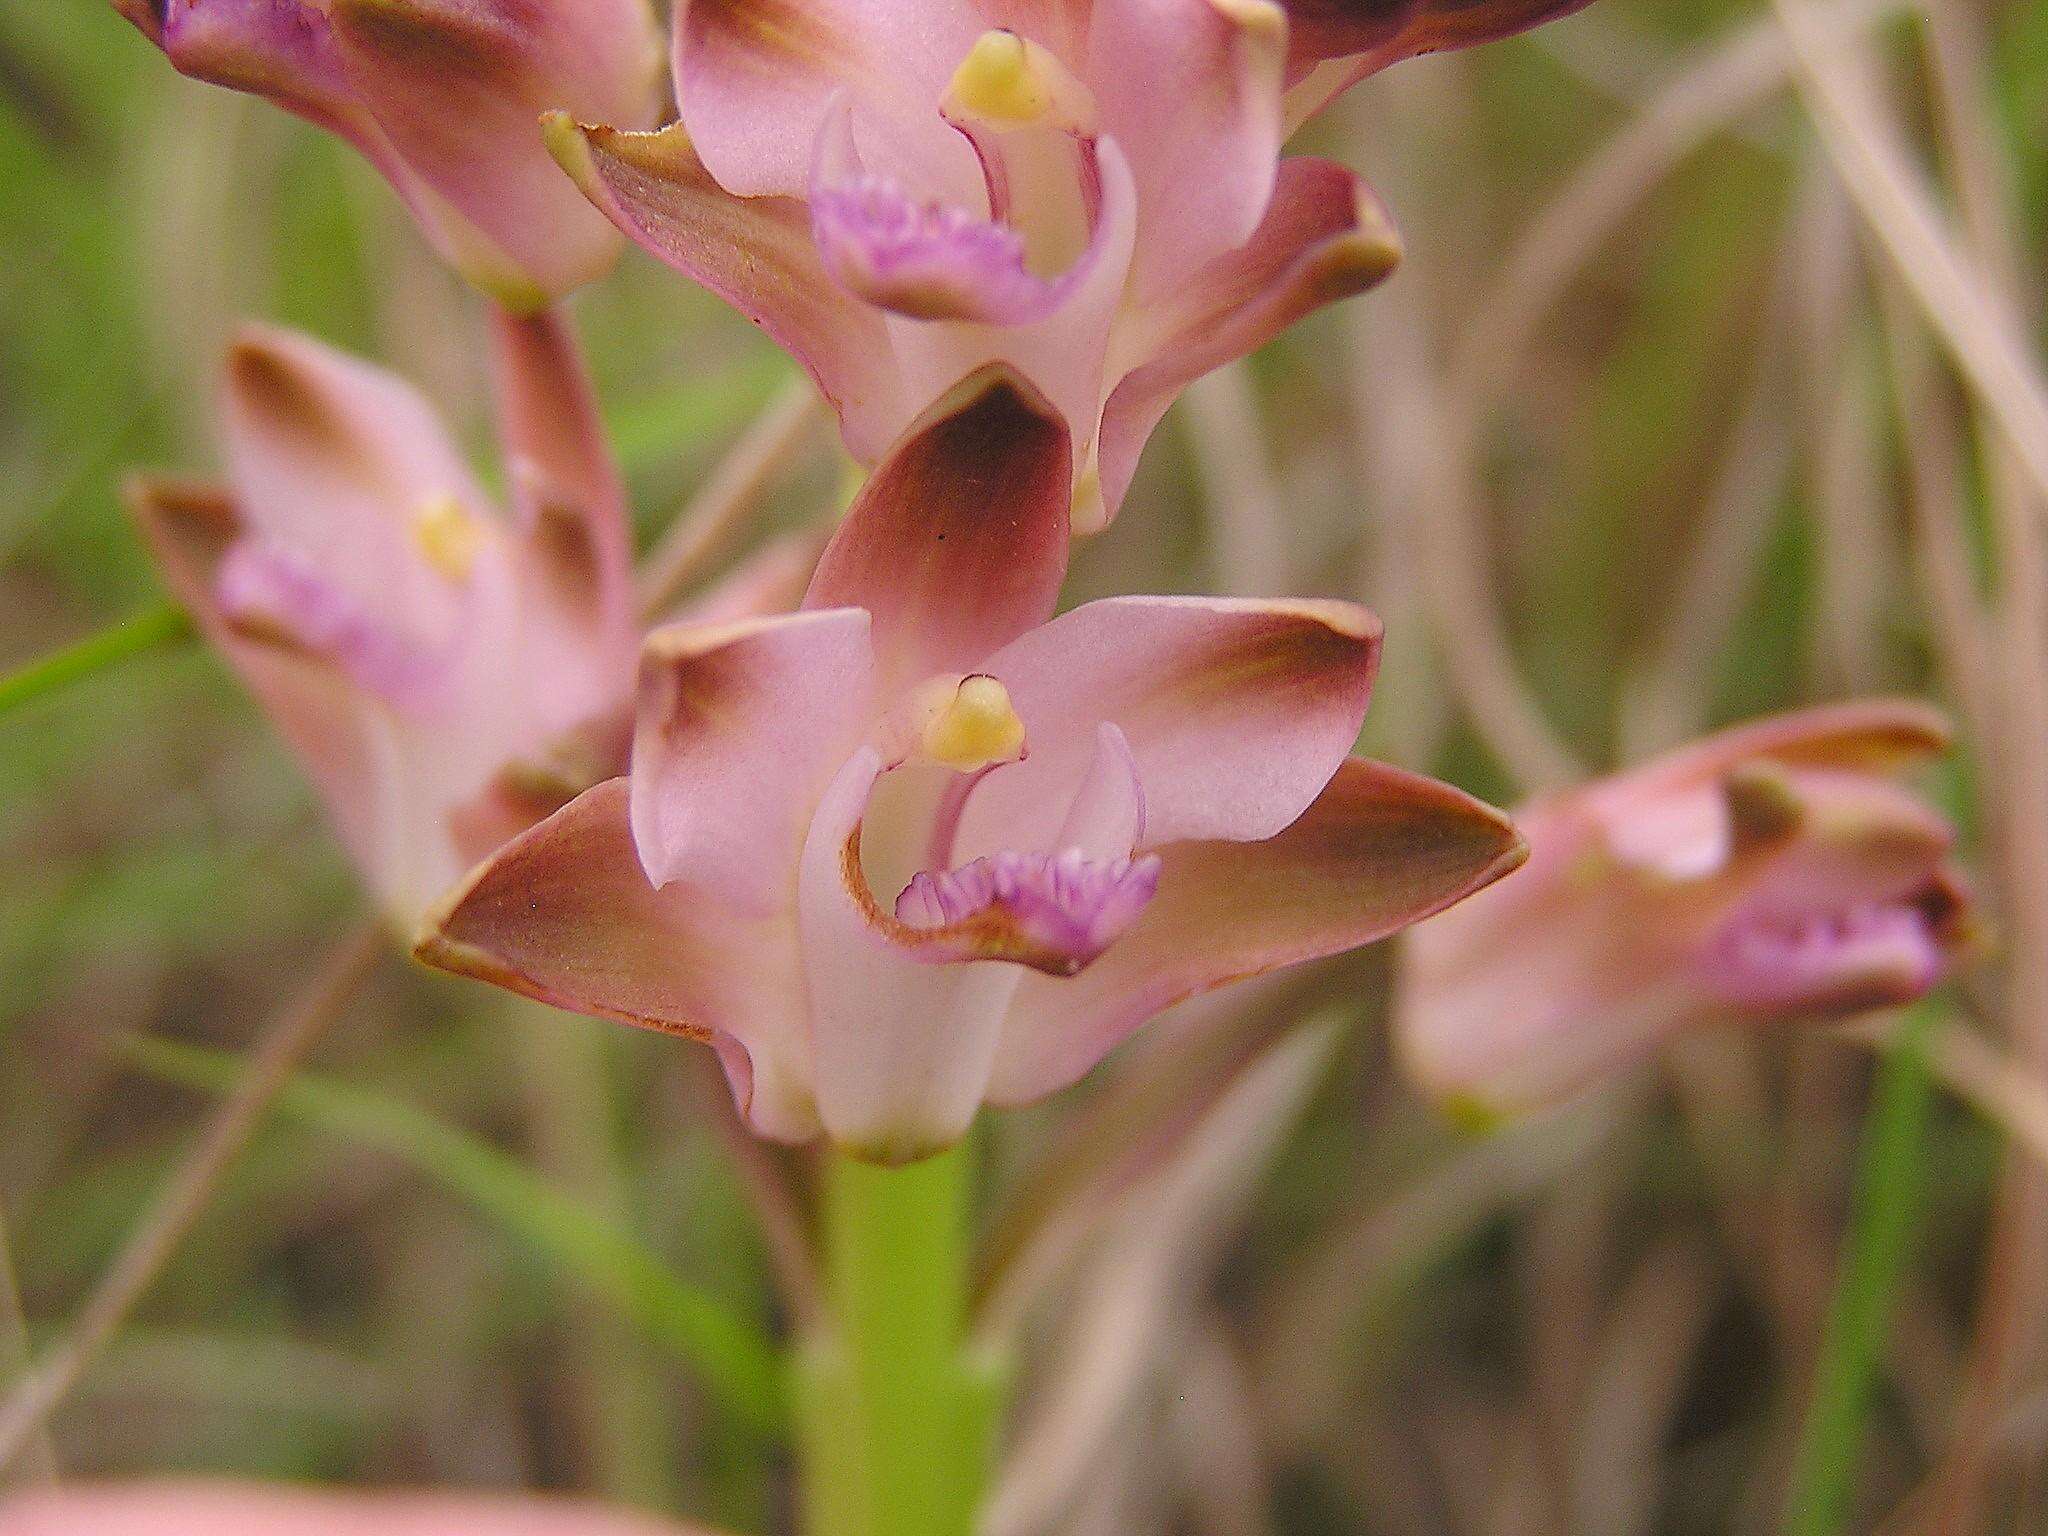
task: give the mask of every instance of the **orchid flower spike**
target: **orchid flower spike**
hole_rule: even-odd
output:
[[[1514,866],[1521,844],[1505,818],[1445,785],[1351,757],[1375,670],[1380,632],[1372,615],[1350,604],[1118,597],[1051,618],[1066,564],[1070,446],[1062,414],[1005,368],[992,367],[950,391],[885,459],[825,551],[801,611],[777,619],[657,630],[642,653],[631,776],[597,786],[486,862],[422,932],[422,958],[569,1008],[709,1041],[720,1055],[740,1110],[760,1134],[792,1141],[824,1133],[857,1156],[903,1162],[953,1144],[983,1103],[1022,1105],[1077,1080],[1143,1020],[1179,999],[1225,982],[1372,941],[1448,904]]]
[[[188,76],[261,95],[347,140],[388,179],[443,257],[474,284],[515,311],[530,311],[607,271],[620,245],[616,233],[587,207],[548,158],[537,121],[543,112],[561,109],[641,128],[655,124],[665,104],[659,37],[647,0],[116,0],[116,6]]]
[[[1320,159],[1280,157],[1283,137],[1345,84],[1401,56],[1502,36],[1575,8],[1586,0],[679,0],[674,57],[682,120],[652,135],[552,119],[549,142],[589,197],[639,244],[734,304],[801,360],[839,411],[849,451],[868,464],[948,385],[984,362],[1005,361],[1056,405],[1069,429],[1074,462],[1074,528],[1087,533],[1106,524],[1124,495],[1144,443],[1179,390],[1202,374],[1261,345],[1308,310],[1376,284],[1399,260],[1399,241],[1381,201],[1346,168]]]
[[[1533,851],[1527,868],[1513,880],[1418,930],[1407,943],[1396,1015],[1398,1053],[1415,1082],[1436,1098],[1486,1117],[1556,1101],[1640,1059],[1680,1032],[1710,1025],[1840,1017],[1918,998],[1939,982],[1972,946],[1972,902],[1952,858],[1951,826],[1892,780],[1895,770],[1943,750],[1948,734],[1938,714],[1909,702],[1869,702],[1810,709],[1733,729],[1640,768],[1539,802],[1518,816]]]
[[[8,1536],[455,1536],[714,1536],[703,1528],[565,1499],[476,1495],[328,1493],[209,1482],[140,1482],[67,1487],[60,1491],[16,1493],[0,1500],[0,1532]]]
[[[292,333],[251,327],[230,350],[223,395],[228,471],[223,489],[140,479],[130,499],[173,587],[300,757],[364,879],[407,930],[474,860],[622,764],[638,631],[620,483],[598,433],[588,384],[558,317],[500,318],[495,331],[513,515],[498,512],[419,394],[393,376]]]

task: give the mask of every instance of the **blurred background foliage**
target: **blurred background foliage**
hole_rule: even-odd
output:
[[[1604,0],[1573,21],[1473,55],[1416,62],[1367,84],[1304,145],[1357,163],[1387,194],[1408,235],[1409,264],[1386,290],[1313,318],[1169,420],[1115,529],[1081,556],[1072,591],[1281,587],[1364,596],[1389,623],[1367,749],[1511,801],[1532,776],[1453,696],[1434,612],[1463,557],[1440,536],[1448,497],[1471,526],[1497,616],[1540,708],[1581,763],[1605,767],[1727,719],[1856,690],[1944,691],[1911,551],[1879,272],[1787,91],[1733,117],[1634,203],[1512,349],[1516,265],[1559,194],[1608,141],[1653,114],[1688,68],[1764,15],[1736,0]],[[1194,1531],[1691,1531],[1768,1530],[1841,1224],[1869,1053],[1832,1039],[1713,1044],[1575,1126],[1473,1141],[1410,1099],[1389,1071],[1380,1034],[1387,957],[1340,969],[1343,1060],[1199,1284],[1159,1402],[1197,1405],[1187,1444],[1243,1448],[1274,1491],[1253,1516],[1199,1492],[1145,1503]],[[0,671],[160,599],[118,497],[129,468],[208,469],[215,365],[238,318],[281,321],[386,362],[426,387],[493,474],[476,305],[425,251],[381,184],[340,145],[257,102],[182,81],[104,5],[67,0],[0,7]],[[780,1506],[780,1468],[756,1440],[714,1423],[672,1359],[520,1231],[400,1127],[381,1146],[287,1102],[235,1166],[149,1299],[54,1422],[67,1471],[204,1470],[349,1480],[579,1487],[764,1529]],[[224,671],[189,645],[156,653],[0,718],[0,1195],[34,1341],[48,1339],[108,1262],[207,1104],[204,1070],[137,1069],[134,1036],[237,1051],[355,918],[359,900],[303,782]],[[655,536],[792,372],[783,357],[723,306],[635,254],[576,304],[645,537]],[[765,1260],[692,1051],[622,1029],[570,1026],[597,1059],[595,1114],[623,1153],[613,1216],[682,1279],[757,1319],[772,1315]],[[317,1071],[543,1166],[563,1029],[392,960],[319,1053]],[[1865,1505],[1887,1508],[1936,1456],[1957,1388],[1999,1138],[1944,1102],[1927,1153],[1929,1195],[1893,1345]],[[1987,71],[2023,252],[2039,255],[2048,209],[2048,7],[2026,0],[1986,9]],[[780,479],[754,537],[828,511],[845,468],[820,441]],[[998,1126],[997,1179],[1061,1135],[1057,1109]],[[1911,31],[1884,32],[1905,122],[1925,119]],[[1945,784],[1952,810],[1973,818],[1968,750]]]

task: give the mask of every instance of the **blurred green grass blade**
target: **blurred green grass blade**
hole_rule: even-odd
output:
[[[165,602],[34,661],[0,679],[0,715],[141,654],[184,641],[194,633],[191,621],[182,609]]]
[[[1813,1391],[1791,1480],[1784,1536],[1837,1536],[1848,1528],[1867,1418],[1878,1380],[1888,1320],[1906,1252],[1921,1206],[1926,1158],[1924,1146],[1931,1096],[1928,1041],[1945,1015],[1945,1004],[1929,999],[1909,1009],[1880,1060],[1871,1108],[1867,1114],[1849,1230],[1814,1377]]]
[[[713,1398],[744,1427],[766,1435],[779,1429],[785,1411],[779,1364],[767,1340],[716,1299],[678,1277],[665,1263],[513,1159],[473,1136],[417,1108],[379,1092],[299,1074],[276,1101],[280,1112],[313,1128],[394,1156],[482,1211],[511,1233],[609,1300],[695,1371]],[[225,1091],[242,1068],[233,1054],[143,1037],[131,1043],[132,1059],[151,1075],[207,1091]]]

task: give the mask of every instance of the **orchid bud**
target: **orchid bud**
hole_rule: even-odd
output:
[[[1493,1114],[1554,1101],[1624,1068],[1689,1028],[1837,1018],[1918,998],[1943,979],[1971,947],[1973,905],[1951,855],[1955,836],[1947,821],[1892,780],[1895,770],[1946,746],[1941,719],[1913,703],[1865,703],[1806,710],[1730,731],[1648,765],[1535,803],[1518,818],[1532,847],[1528,867],[1517,877],[1414,933],[1404,960],[1396,1022],[1399,1055],[1417,1084],[1441,1101]]]

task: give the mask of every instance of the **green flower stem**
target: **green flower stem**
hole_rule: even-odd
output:
[[[184,640],[193,632],[190,620],[180,608],[162,603],[0,677],[0,716],[33,700],[138,655]]]
[[[934,1158],[902,1168],[882,1168],[828,1153],[822,1210],[830,1319],[825,1331],[807,1342],[800,1365],[799,1411],[808,1536],[970,1536],[988,1474],[999,1396],[996,1372],[972,1357],[966,1344],[975,1157],[970,1142]]]
[[[1931,1095],[1928,1039],[1946,1010],[1931,999],[1909,1009],[1881,1058],[1863,1140],[1850,1226],[1816,1368],[1813,1392],[1791,1477],[1784,1536],[1840,1536],[1851,1516],[1865,1425],[1879,1375],[1888,1319],[1921,1199],[1925,1175],[1924,1142]]]

